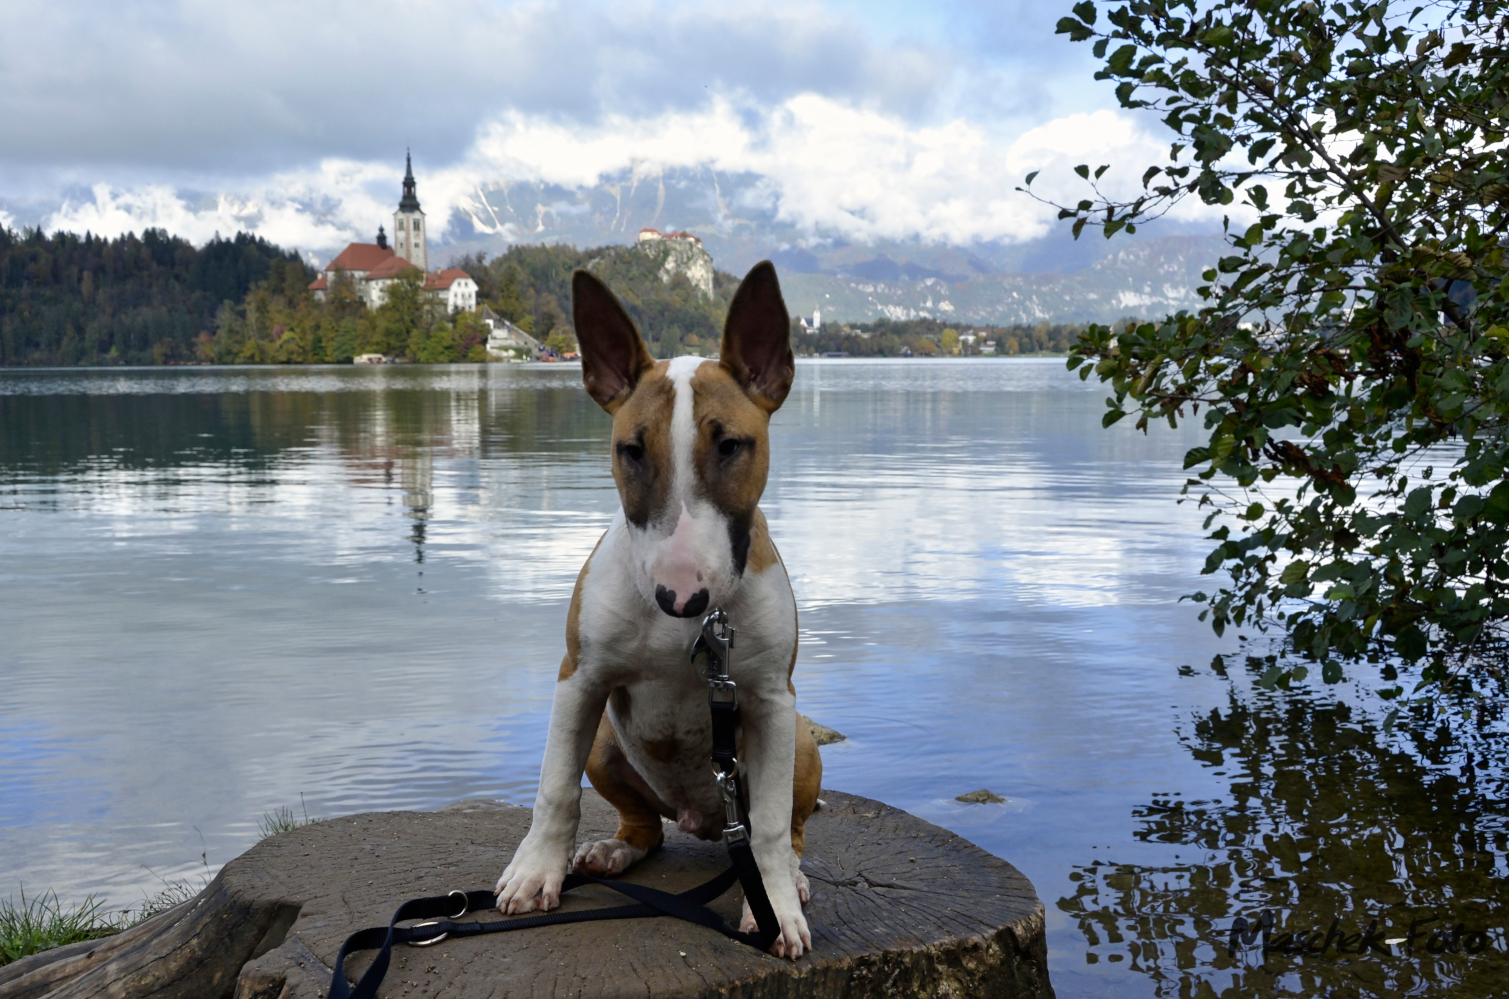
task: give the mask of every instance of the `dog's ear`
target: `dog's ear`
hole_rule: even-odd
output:
[[[611,414],[623,403],[642,376],[654,363],[633,322],[612,292],[595,275],[580,269],[573,273],[573,320],[582,358],[584,386],[589,395]]]
[[[726,322],[719,361],[744,388],[747,394],[769,414],[780,408],[790,389],[794,375],[794,359],[790,344],[790,319],[780,289],[775,268],[769,261],[761,261],[746,275],[733,297]]]

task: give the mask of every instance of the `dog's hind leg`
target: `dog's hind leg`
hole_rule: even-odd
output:
[[[816,808],[822,781],[822,764],[818,746],[810,730],[799,715],[797,725],[791,832],[793,854],[791,864],[794,880],[801,903],[806,904],[811,896],[807,878],[800,870],[800,861],[805,845],[805,824]]]
[[[601,877],[618,875],[659,846],[663,840],[661,813],[625,757],[605,711],[601,719],[586,769],[591,784],[619,813],[619,825],[613,839],[583,843],[576,852],[572,869],[578,873]]]

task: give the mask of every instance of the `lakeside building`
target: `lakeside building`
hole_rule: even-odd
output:
[[[467,273],[455,267],[432,273],[428,271],[426,220],[418,199],[411,157],[406,153],[406,168],[401,199],[393,217],[396,245],[390,246],[383,225],[379,226],[375,243],[351,243],[326,266],[323,273],[308,286],[318,301],[324,301],[329,291],[341,282],[348,282],[368,308],[375,309],[385,303],[390,285],[407,271],[417,271],[424,276],[424,288],[434,302],[452,312],[475,309],[477,304],[477,284]]]
[[[479,318],[490,332],[485,346],[489,353],[501,359],[519,361],[539,360],[544,352],[544,347],[539,341],[507,320],[499,316],[485,303],[478,312]]]

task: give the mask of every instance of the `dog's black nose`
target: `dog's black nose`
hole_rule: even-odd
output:
[[[668,589],[662,585],[657,585],[655,595],[658,606],[667,614],[674,617],[690,618],[701,614],[707,609],[709,602],[709,594],[706,588],[700,590],[689,599],[680,611],[676,610],[676,592]]]
[[[687,601],[682,610],[682,617],[690,618],[700,615],[707,609],[709,602],[709,591],[705,588],[700,590]]]

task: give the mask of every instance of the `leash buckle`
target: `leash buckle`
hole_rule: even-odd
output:
[[[731,707],[737,707],[738,701],[737,686],[733,681],[725,677],[709,679],[709,696],[710,704],[727,704]]]

